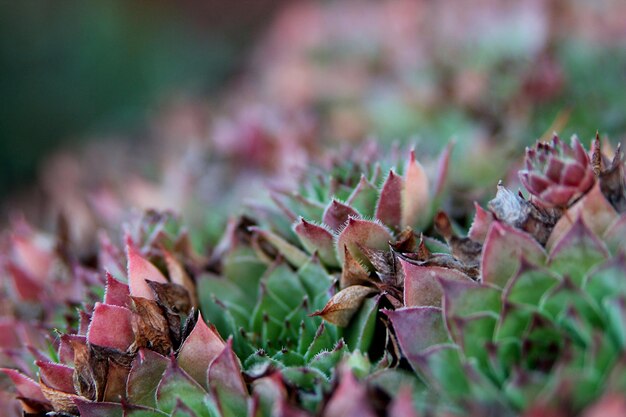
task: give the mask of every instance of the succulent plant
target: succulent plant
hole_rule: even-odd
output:
[[[196,252],[180,222],[170,215],[151,212],[125,229],[125,255],[103,236],[100,251],[100,267],[109,270],[102,302],[84,303],[75,333],[70,322],[67,332],[31,346],[27,355],[9,355],[22,339],[6,338],[4,373],[11,381],[26,414],[152,416],[334,416],[501,415],[592,415],[625,408],[624,360],[626,325],[626,219],[620,205],[624,191],[623,164],[619,147],[610,160],[602,154],[597,138],[587,166],[594,175],[591,184],[575,170],[564,170],[559,180],[580,191],[558,207],[549,207],[535,195],[527,199],[499,184],[496,196],[484,210],[478,203],[467,237],[462,236],[454,219],[437,209],[439,197],[433,199],[425,174],[412,153],[401,177],[392,170],[377,188],[371,178],[383,172],[372,163],[336,164],[332,181],[317,177],[302,186],[303,194],[273,193],[275,208],[255,206],[258,220],[238,216],[231,220],[221,241],[212,251]],[[435,231],[444,241],[424,235]],[[26,362],[35,359],[35,369]]]
[[[535,148],[527,148],[526,155],[526,169],[519,172],[521,181],[529,192],[543,204],[548,206],[565,207],[585,193],[593,186],[595,179],[589,156],[578,139],[574,135],[569,146],[561,141],[558,136],[554,135],[551,143],[539,142]]]
[[[107,274],[106,291],[102,302],[97,302],[92,309],[82,313],[80,326],[77,334],[61,334],[57,351],[39,355],[37,362],[39,383],[12,369],[3,370],[15,384],[26,413],[40,413],[52,411],[61,414],[104,415],[175,415],[182,412],[228,416],[245,415],[248,405],[248,393],[241,376],[238,359],[234,355],[231,341],[226,342],[194,312],[193,296],[195,289],[181,274],[182,269],[174,258],[168,259],[169,280],[164,276],[157,267],[144,257],[130,237],[127,237],[127,267],[128,285]]]
[[[544,245],[528,232],[498,219],[497,212],[478,211],[470,235],[483,242],[480,258],[480,276],[477,282],[451,269],[438,269],[417,265],[405,257],[402,262],[405,273],[405,308],[387,311],[403,353],[413,368],[442,398],[443,409],[457,415],[507,415],[553,413],[557,415],[577,415],[596,400],[598,410],[614,396],[624,396],[626,392],[621,380],[624,346],[621,336],[626,328],[621,313],[625,289],[626,265],[624,220],[596,185],[585,193],[559,217]],[[575,187],[577,181],[590,182],[576,172],[567,180]]]

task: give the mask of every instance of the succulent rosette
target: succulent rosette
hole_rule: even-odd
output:
[[[588,154],[576,136],[572,138],[569,146],[558,138],[555,134],[550,143],[539,142],[535,147],[526,149],[525,170],[520,171],[519,176],[526,189],[544,205],[554,207],[566,207],[590,189],[596,181]]]

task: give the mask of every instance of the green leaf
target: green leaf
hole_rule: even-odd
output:
[[[550,270],[563,276],[567,276],[578,286],[582,285],[584,277],[591,268],[608,258],[608,251],[605,245],[590,231],[581,218],[579,218],[568,232],[555,246],[550,253],[549,260],[549,264]]]
[[[375,296],[377,297],[365,299],[359,311],[352,320],[350,324],[344,331],[344,338],[350,350],[359,350],[364,352],[368,351],[374,335],[376,327],[378,310],[378,303],[381,296]]]
[[[544,294],[559,282],[559,278],[546,269],[534,266],[522,257],[521,265],[517,274],[507,285],[505,289],[503,298],[509,302],[534,306],[538,306]]]
[[[182,370],[173,360],[166,370],[160,383],[157,389],[157,403],[158,409],[167,413],[171,413],[179,400],[200,416],[207,415],[208,410],[203,400],[207,394],[205,390]]]
[[[423,352],[419,357],[413,358],[408,358],[416,370],[417,368],[437,390],[442,396],[453,400],[459,400],[470,393],[470,385],[464,368],[461,359],[459,348],[454,345],[437,345]]]

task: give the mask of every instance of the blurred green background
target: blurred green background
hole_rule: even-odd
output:
[[[161,98],[174,91],[205,95],[215,93],[226,80],[240,68],[247,48],[275,10],[280,0],[226,1],[222,0],[146,1],[109,0],[100,2],[39,0],[0,1],[0,199],[34,179],[37,166],[45,154],[62,145],[74,144],[92,134],[105,135],[121,131],[128,132],[138,127],[151,107]]]

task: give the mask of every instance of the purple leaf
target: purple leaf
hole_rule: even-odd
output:
[[[368,248],[384,250],[388,248],[389,243],[393,238],[389,230],[385,227],[377,222],[353,218],[351,217],[337,238],[336,246],[340,264],[344,263],[344,253],[343,249],[345,245],[356,260],[369,264],[367,258],[361,252],[358,246],[361,245]]]
[[[433,346],[450,342],[449,336],[444,323],[442,309],[434,307],[410,307],[396,310],[382,310],[390,319],[394,329],[403,353],[408,357],[416,357],[420,355],[422,351]]]
[[[416,227],[429,213],[431,200],[430,195],[428,178],[423,167],[416,159],[414,149],[410,154],[410,159],[406,170],[402,192],[401,203],[401,227]]]
[[[400,230],[402,219],[402,197],[404,185],[404,181],[400,176],[396,175],[393,171],[389,171],[388,177],[382,187],[376,208],[376,218],[386,225],[395,230]]]
[[[204,321],[200,314],[194,328],[184,342],[180,349],[177,359],[179,365],[184,370],[196,381],[204,387],[208,389],[207,380],[207,373],[210,365],[224,349],[225,344],[213,326],[209,327]]]
[[[87,334],[87,340],[91,343],[100,346],[113,348],[124,351],[132,344],[135,338],[132,328],[131,320],[132,314],[130,310],[119,306],[96,303]]]
[[[483,247],[481,264],[482,278],[483,282],[488,283],[504,288],[508,282],[518,270],[521,263],[521,257],[523,256],[530,262],[541,266],[545,262],[546,254],[542,247],[533,237],[526,233],[503,223],[494,220],[490,228]]]
[[[399,259],[405,273],[404,286],[404,303],[406,307],[421,306],[429,306],[440,307],[443,293],[439,283],[436,277],[441,277],[465,281],[473,281],[467,275],[457,270],[442,267],[432,266],[424,266],[416,265],[405,260]]]
[[[128,304],[130,292],[128,285],[119,281],[113,277],[110,273],[106,272],[106,286],[104,300],[104,304],[120,306],[121,307],[128,307]]]
[[[308,222],[304,218],[300,218],[300,222],[294,225],[294,231],[298,236],[305,249],[310,253],[317,252],[322,262],[327,265],[332,266],[339,266],[334,245],[334,238],[331,232],[324,227]]]
[[[158,268],[142,256],[139,250],[132,241],[131,237],[127,237],[126,241],[127,257],[128,261],[127,268],[130,294],[135,297],[142,297],[152,300],[156,299],[154,293],[145,280],[149,280],[161,283],[168,283],[168,281]]]
[[[73,394],[76,393],[74,388],[73,377],[74,369],[64,365],[50,362],[40,361],[36,361],[35,363],[39,368],[39,375],[42,383],[53,389]]]
[[[344,226],[350,217],[358,218],[362,216],[353,208],[334,199],[326,208],[323,215],[323,223],[331,228],[334,232],[338,233]]]

